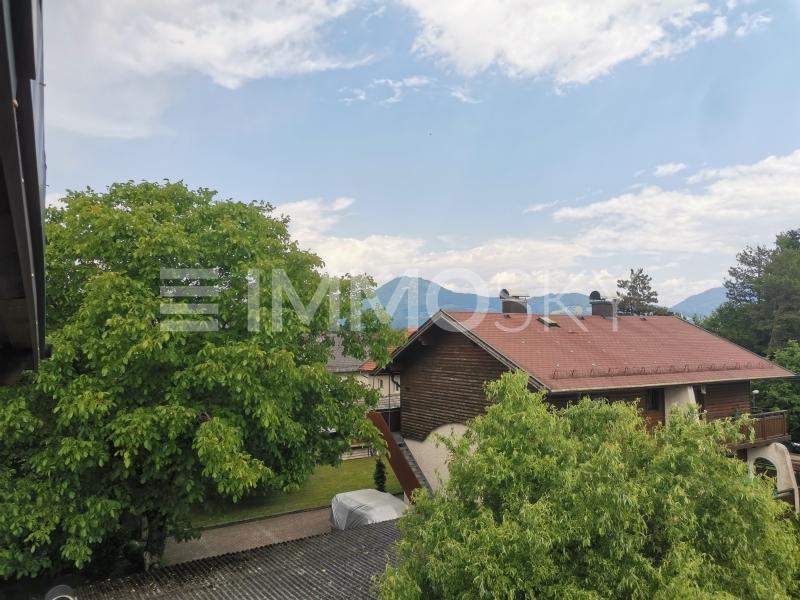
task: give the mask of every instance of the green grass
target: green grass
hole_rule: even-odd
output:
[[[195,527],[208,527],[250,519],[267,517],[300,510],[325,507],[329,506],[332,498],[337,493],[374,487],[373,477],[375,458],[365,458],[344,461],[337,467],[319,466],[298,491],[288,493],[277,492],[246,498],[235,504],[230,502],[212,503],[194,513],[192,520]],[[387,492],[394,494],[403,492],[400,485],[391,469],[387,463]]]

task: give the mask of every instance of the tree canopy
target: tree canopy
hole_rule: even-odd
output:
[[[559,411],[528,390],[526,374],[509,373],[487,386],[487,397],[494,402],[483,416],[474,419],[463,439],[446,441],[452,454],[449,480],[436,496],[418,492],[416,503],[399,522],[398,565],[388,568],[381,580],[381,596],[386,599],[457,598],[630,598],[634,599],[731,598],[771,599],[797,597],[792,582],[798,571],[797,534],[785,516],[789,506],[774,499],[769,482],[748,476],[746,463],[726,456],[726,443],[739,436],[739,425],[725,421],[703,422],[693,412],[673,413],[667,425],[649,434],[634,405],[585,399]]]
[[[643,268],[631,269],[629,279],[621,279],[617,281],[618,290],[617,295],[619,302],[618,307],[621,314],[636,315],[647,315],[665,311],[658,304],[658,295],[652,286],[652,277],[645,272]]]
[[[737,264],[729,269],[729,277],[726,281],[727,301],[704,322],[704,326],[758,353],[768,355],[780,349],[791,340],[800,340],[800,228],[777,235],[774,247],[757,246],[747,248],[737,255]]]
[[[797,381],[778,380],[758,382],[759,394],[756,399],[756,408],[765,411],[788,410],[788,429],[794,440],[800,440],[800,385]],[[800,373],[800,342],[792,340],[783,348],[775,352],[772,356],[773,361],[785,368],[795,373]]]
[[[325,368],[332,341],[330,324],[338,325],[347,353],[384,362],[396,336],[374,312],[366,311],[357,321],[337,315],[328,302],[315,311],[300,310],[268,284],[276,273],[293,287],[297,299],[308,307],[325,281],[320,258],[297,247],[288,234],[286,221],[275,217],[269,205],[216,200],[214,192],[168,182],[112,185],[105,194],[90,191],[68,193],[64,208],[49,209],[47,216],[48,331],[54,354],[22,386],[0,390],[0,578],[29,575],[64,565],[82,568],[92,560],[116,556],[121,540],[142,539],[144,561],[157,560],[168,534],[182,539],[192,534],[189,512],[211,493],[236,499],[255,489],[288,489],[303,481],[318,463],[335,463],[353,437],[377,441],[375,429],[364,418],[364,409],[376,401],[375,393],[354,381],[329,374]],[[334,281],[331,288],[345,316],[352,304],[361,306],[370,286],[351,277]],[[217,323],[202,333],[163,327],[165,317],[182,324],[198,319]],[[162,269],[212,269],[214,278],[199,284],[183,272]],[[173,298],[161,286],[183,288],[206,299]],[[260,309],[248,293],[259,284]]]
[[[702,326],[760,354],[765,355],[782,366],[796,373],[800,372],[800,228],[779,234],[773,246],[747,247],[737,255],[737,264],[729,269],[729,277],[725,282],[727,301],[702,322]],[[794,440],[800,440],[800,383],[788,381],[771,381],[757,384],[761,393],[756,400],[757,408],[764,410],[787,410],[789,414],[789,428]]]

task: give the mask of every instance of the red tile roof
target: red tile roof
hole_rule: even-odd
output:
[[[457,328],[472,335],[483,345],[517,367],[524,370],[550,390],[556,392],[598,390],[790,377],[794,374],[747,350],[676,317],[666,316],[624,316],[618,318],[616,328],[613,320],[597,316],[578,318],[550,315],[549,319],[558,326],[549,327],[538,320],[539,315],[459,312],[442,311],[441,316],[454,322]]]

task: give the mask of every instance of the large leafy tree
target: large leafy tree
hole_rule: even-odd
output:
[[[800,228],[779,234],[773,246],[748,247],[737,255],[737,264],[729,269],[729,277],[726,281],[727,301],[702,322],[703,326],[755,352],[765,355],[793,372],[800,372],[800,263]],[[794,439],[800,441],[800,393],[797,382],[784,381],[780,382],[763,382],[759,384],[761,393],[757,400],[757,407],[761,409],[781,409],[789,411],[789,427]]]
[[[761,354],[769,354],[781,349],[788,341],[800,339],[800,229],[779,234],[773,247],[758,246],[747,248],[737,255],[737,264],[729,269],[729,279],[724,283],[727,290],[727,301],[703,323],[706,327]]]
[[[168,534],[182,539],[192,534],[189,512],[211,493],[237,499],[255,489],[287,489],[301,482],[318,463],[335,463],[351,438],[377,439],[364,417],[364,409],[377,399],[359,383],[328,374],[325,367],[331,344],[331,324],[339,325],[347,353],[383,362],[395,337],[375,312],[367,311],[356,322],[332,312],[336,304],[345,316],[352,305],[361,306],[369,286],[349,278],[330,283],[321,274],[321,259],[298,248],[288,235],[286,221],[273,216],[271,206],[218,201],[208,189],[191,190],[181,183],[125,183],[111,186],[106,193],[74,192],[67,195],[65,208],[49,210],[47,223],[48,327],[54,355],[22,387],[0,390],[0,577],[31,575],[60,566],[82,567],[99,558],[114,558],[121,540],[141,539],[146,564],[158,559]],[[208,289],[188,290],[213,298],[162,298],[162,285],[192,287],[200,283]],[[316,312],[298,308],[297,300],[309,307],[321,286],[332,291],[337,303],[322,303]],[[197,282],[191,274],[161,269],[213,269],[213,280]],[[188,321],[216,319],[204,332],[189,332]],[[186,306],[191,303],[214,303],[216,308]],[[208,314],[182,314],[192,307]],[[273,278],[282,284],[278,293],[271,284]],[[253,302],[257,285],[260,289],[259,303]],[[166,318],[179,324],[164,328]],[[288,283],[296,295],[291,303]]]
[[[652,277],[645,272],[643,268],[630,269],[629,279],[621,279],[617,281],[618,291],[619,310],[622,314],[635,315],[645,315],[665,312],[665,310],[657,305],[659,296],[652,286]]]
[[[388,568],[381,581],[382,598],[567,598],[606,599],[740,598],[767,599],[797,597],[790,587],[798,569],[797,536],[791,522],[785,519],[788,505],[775,500],[768,481],[749,478],[745,463],[727,456],[725,444],[738,435],[738,425],[722,421],[698,421],[695,413],[673,414],[669,424],[650,435],[634,406],[624,403],[608,403],[586,399],[559,412],[527,389],[527,376],[509,373],[487,386],[488,396],[494,403],[461,440],[448,442],[452,455],[449,480],[436,496],[420,494],[414,507],[401,519],[397,566]]]
[[[778,410],[788,410],[788,428],[790,433],[795,441],[800,441],[800,382],[788,380],[779,380],[777,381],[764,381],[759,383],[759,394],[756,400],[756,408],[767,411]],[[793,340],[786,344],[784,348],[775,352],[772,357],[775,362],[794,373],[800,373],[800,342]]]

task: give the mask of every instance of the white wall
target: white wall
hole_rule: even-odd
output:
[[[665,423],[669,421],[670,412],[677,407],[686,406],[696,406],[696,400],[693,386],[685,386],[675,386],[665,388],[664,405]]]
[[[445,425],[434,430],[423,442],[406,439],[405,442],[435,493],[449,478],[449,470],[447,464],[449,453],[446,447],[439,441],[439,436],[460,438],[468,428],[462,424],[455,423]]]
[[[752,476],[755,471],[754,466],[757,459],[761,458],[770,461],[776,468],[776,480],[777,490],[780,492],[791,490],[793,492],[795,512],[800,514],[800,495],[795,477],[790,454],[787,448],[779,443],[771,443],[770,445],[747,449],[747,458],[748,466]]]

